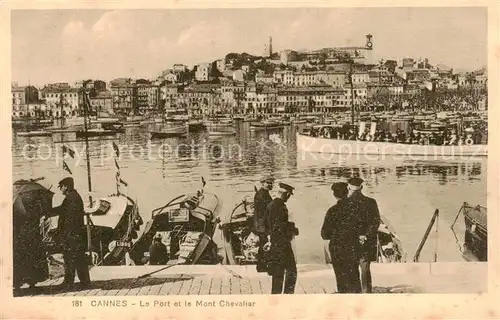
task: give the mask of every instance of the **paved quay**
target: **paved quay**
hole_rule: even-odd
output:
[[[92,288],[88,290],[63,292],[57,289],[63,278],[51,279],[39,284],[34,293],[23,288],[18,296],[140,296],[171,295],[228,295],[251,294],[268,294],[271,290],[271,279],[267,274],[257,273],[254,266],[237,266],[177,265],[145,278],[137,279],[142,275],[159,269],[163,266],[135,266],[131,267],[115,266],[93,267],[91,270]],[[467,262],[441,263],[372,264],[373,285],[375,293],[487,293],[488,267],[487,262]],[[298,281],[296,287],[296,294],[328,294],[336,292],[335,276],[331,266],[324,264],[298,264]]]

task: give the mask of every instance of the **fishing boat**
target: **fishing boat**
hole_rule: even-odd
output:
[[[162,126],[162,128],[150,131],[151,137],[151,139],[160,139],[172,137],[180,137],[185,135],[188,133],[188,129],[186,125],[185,124],[179,125],[174,125],[170,124],[172,125],[166,125]]]
[[[124,263],[125,253],[130,249],[132,241],[137,239],[139,227],[144,224],[137,205],[130,197],[120,194],[117,194],[101,198],[91,207],[85,208],[85,212],[90,216],[90,236],[91,252],[93,252],[93,263],[97,265],[120,265]],[[58,216],[54,216],[45,220],[43,227],[44,243],[47,249],[50,254],[62,253],[60,246],[55,240],[55,233],[57,229],[58,220]],[[85,218],[85,228],[88,224],[88,220]]]
[[[258,242],[254,241],[255,237],[250,229],[250,220],[254,213],[254,209],[253,202],[243,199],[242,202],[235,206],[228,220],[221,223],[220,228],[222,232],[224,254],[223,259],[223,263],[229,265],[240,265],[257,264]]]
[[[252,122],[250,125],[250,129],[254,131],[258,131],[275,130],[283,129],[284,125],[277,121],[265,120],[266,121],[256,122]]]
[[[487,261],[487,208],[479,205],[474,207],[466,203],[464,203],[461,209],[463,212],[465,224],[465,247],[473,254],[474,254],[479,261]]]
[[[202,131],[206,129],[206,127],[202,119],[192,119],[188,121],[188,126],[189,132],[195,132]]]
[[[218,197],[214,194],[198,191],[197,193],[179,196],[173,199],[163,206],[152,211],[152,218],[146,225],[143,234],[135,243],[130,252],[131,259],[138,265],[146,264],[149,260],[149,248],[154,238],[159,235],[167,248],[169,264],[173,261],[177,264],[218,264],[217,246],[213,239],[219,220],[218,216],[222,205]]]
[[[122,132],[121,131],[113,130],[108,130],[100,128],[91,128],[87,130],[79,130],[75,131],[75,133],[77,138],[90,137],[113,136],[117,134]]]
[[[379,228],[377,234],[377,263],[402,263],[406,262],[407,255],[404,249],[402,242],[400,238],[384,216],[381,216]],[[329,264],[331,263],[331,258],[330,253],[328,249],[328,243],[325,243],[324,251],[325,253],[325,262]]]
[[[35,131],[31,131],[17,132],[16,135],[22,137],[47,137],[52,136],[52,132],[48,131],[40,130],[33,130]]]
[[[107,120],[101,119],[100,121],[100,125],[102,129],[107,130],[113,130],[117,132],[118,133],[123,133],[125,132],[124,123],[120,121],[116,120]]]
[[[90,137],[109,136],[113,136],[119,133],[124,133],[125,129],[122,122],[117,121],[107,121],[103,122],[94,123],[90,128],[76,130],[75,133],[77,138]]]
[[[220,123],[210,122],[212,123],[207,123],[207,129],[209,136],[228,136],[235,135],[236,131],[233,124],[231,123]]]
[[[437,157],[447,156],[462,157],[487,156],[488,152],[488,146],[484,144],[445,145],[428,145],[410,144],[391,142],[348,140],[308,136],[297,132],[296,137],[296,142],[298,150],[311,153],[344,154],[371,155],[387,155],[406,156],[413,155]]]

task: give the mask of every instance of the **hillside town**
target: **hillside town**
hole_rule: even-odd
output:
[[[245,53],[230,53],[218,60],[189,67],[179,63],[164,71],[155,79],[116,78],[108,83],[98,79],[87,79],[73,83],[51,83],[39,88],[30,85],[22,86],[12,82],[12,118],[66,118],[82,115],[81,89],[84,84],[89,94],[92,111],[102,117],[110,116],[155,115],[168,111],[184,112],[190,116],[217,115],[316,113],[329,114],[353,108],[358,111],[386,111],[395,110],[416,111],[421,110],[478,111],[487,109],[487,73],[486,68],[464,73],[459,73],[444,65],[434,65],[426,58],[403,57],[399,61],[389,60],[372,61],[373,44],[372,35],[366,35],[365,45],[357,47],[340,47],[306,51],[285,50],[274,53],[270,36],[263,56],[256,56]]]

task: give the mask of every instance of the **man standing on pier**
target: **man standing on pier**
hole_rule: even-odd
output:
[[[336,279],[338,293],[361,293],[361,288],[359,267],[360,253],[359,234],[361,223],[360,225],[359,216],[355,209],[357,208],[351,205],[347,198],[348,192],[348,184],[344,182],[333,183],[331,188],[336,199],[338,202],[327,211],[321,231],[321,237],[325,240],[329,240],[329,250],[332,264]]]
[[[257,257],[257,271],[262,272],[266,272],[265,262],[263,258],[263,247],[267,242],[268,230],[266,230],[266,213],[267,207],[272,200],[272,198],[270,194],[270,190],[272,190],[274,183],[274,178],[270,176],[263,176],[260,181],[262,186],[256,193],[254,197],[254,214],[251,220],[251,231],[259,237],[259,247]]]
[[[361,285],[363,293],[372,293],[372,283],[370,267],[370,263],[377,260],[377,233],[380,223],[380,216],[377,203],[374,199],[365,196],[361,193],[363,180],[360,178],[355,177],[348,180],[349,198],[350,205],[354,206],[356,211],[360,216],[360,222],[361,220],[359,241],[361,245],[361,256],[359,261],[361,272]]]
[[[267,208],[268,222],[268,228],[270,235],[269,261],[268,272],[272,277],[272,294],[293,294],[297,279],[297,268],[291,242],[294,236],[298,235],[298,230],[293,223],[289,221],[289,215],[286,203],[293,193],[294,187],[280,182],[279,187],[279,196],[272,201]],[[268,245],[266,243],[266,250]]]
[[[61,205],[53,209],[53,215],[58,215],[58,222],[57,233],[63,250],[64,268],[65,275],[62,285],[63,289],[72,290],[74,285],[75,271],[76,269],[82,290],[91,287],[87,258],[85,254],[86,244],[86,237],[84,219],[84,206],[82,198],[74,187],[74,180],[70,177],[62,179],[59,183],[59,187],[62,193],[65,197]]]

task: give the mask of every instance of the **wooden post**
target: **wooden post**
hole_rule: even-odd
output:
[[[434,262],[437,262],[437,258],[438,244],[439,232],[438,234],[439,229],[438,225],[439,219],[439,211],[436,210],[436,228],[435,232],[434,247]]]
[[[429,235],[433,225],[436,219],[439,214],[439,210],[437,209],[436,209],[428,226],[424,235],[414,256],[413,261],[417,263],[420,255],[420,253]]]

